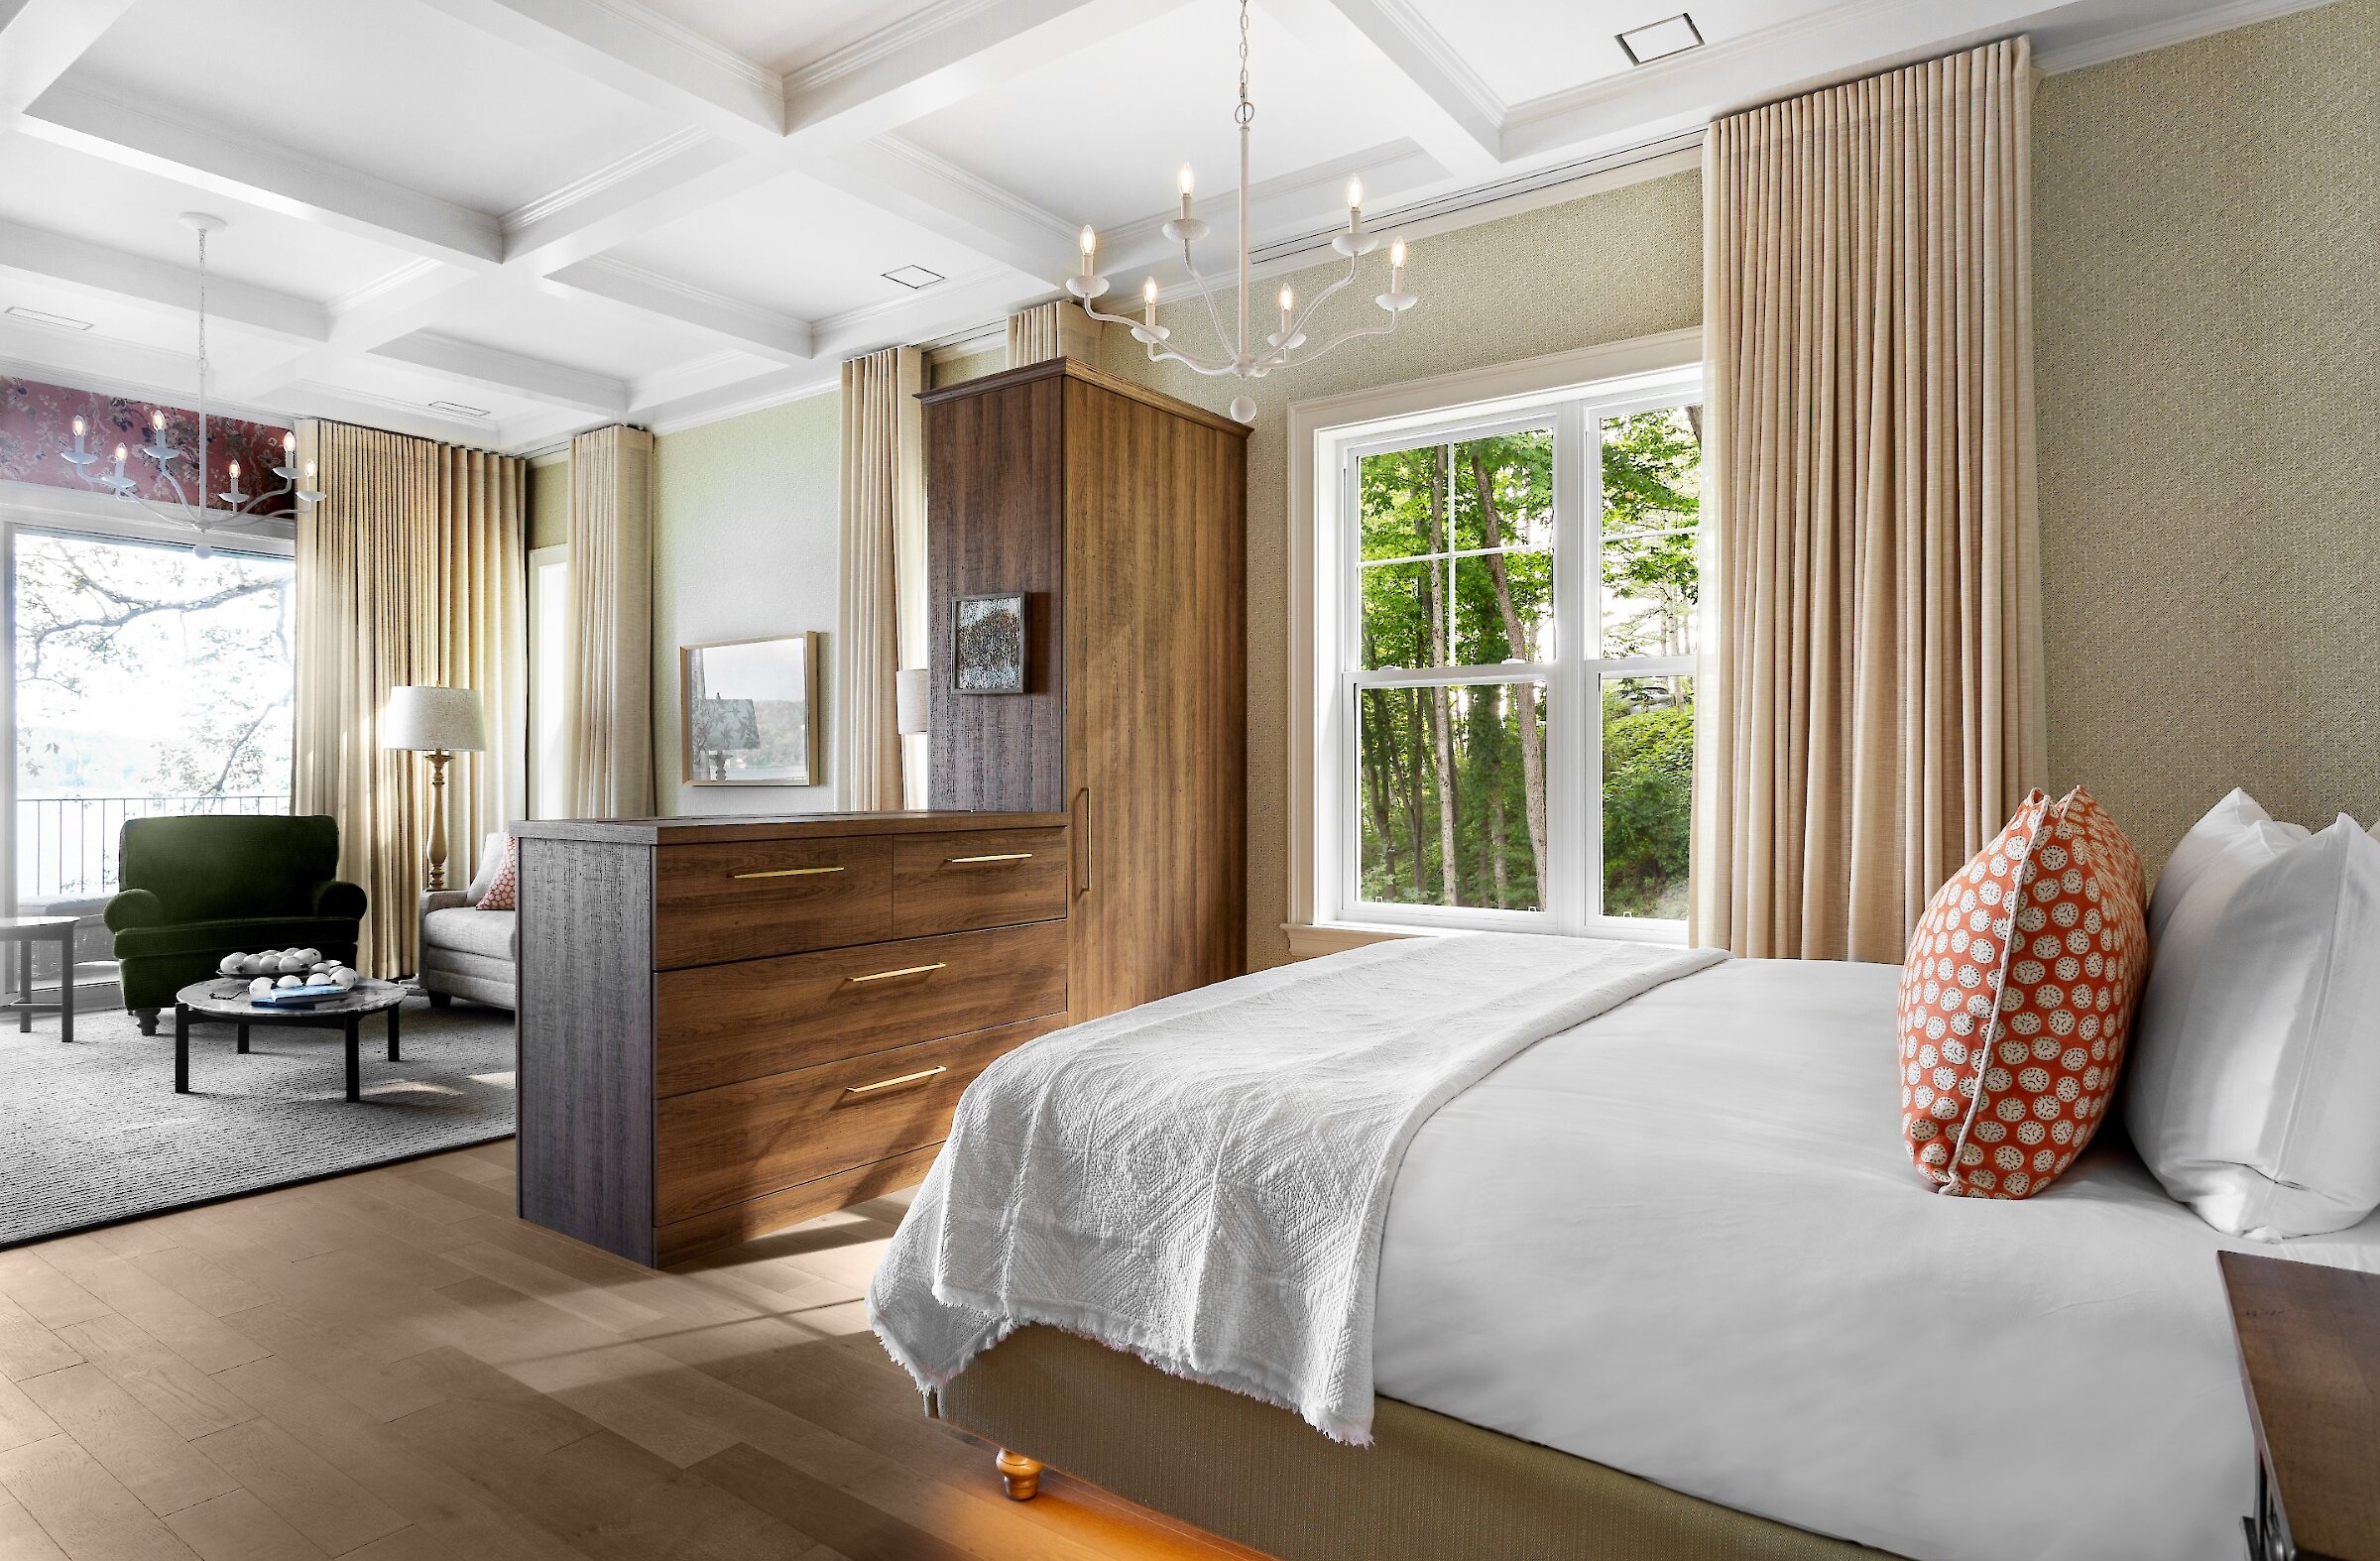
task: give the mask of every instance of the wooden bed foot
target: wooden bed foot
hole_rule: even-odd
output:
[[[1017,1501],[1031,1501],[1037,1494],[1038,1479],[1043,1467],[1039,1461],[1002,1448],[998,1455],[997,1466],[1009,1498]]]

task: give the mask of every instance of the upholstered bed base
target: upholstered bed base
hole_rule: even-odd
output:
[[[981,1437],[1285,1561],[1875,1561],[1884,1553],[1701,1501],[1595,1463],[1386,1398],[1377,1401],[1374,1446],[1364,1450],[1331,1442],[1285,1411],[1228,1391],[1166,1375],[1132,1358],[1054,1329],[1023,1328],[980,1359],[935,1397],[934,1414]]]

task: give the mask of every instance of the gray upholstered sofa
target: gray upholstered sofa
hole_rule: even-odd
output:
[[[486,837],[479,869],[467,889],[425,892],[420,901],[418,980],[434,1007],[445,1007],[456,997],[508,1010],[516,1008],[515,979],[518,946],[517,913],[511,910],[483,910],[476,907],[501,868],[506,836],[497,832]]]

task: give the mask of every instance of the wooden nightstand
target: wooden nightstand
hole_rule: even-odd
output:
[[[2380,1561],[2380,1275],[2227,1252],[2217,1255],[2230,1305],[2259,1459],[2257,1512],[2245,1520],[2252,1561]]]

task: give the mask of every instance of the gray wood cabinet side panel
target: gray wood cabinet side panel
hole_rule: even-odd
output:
[[[522,842],[520,925],[519,1197],[522,1217],[642,1262],[654,1259],[654,847],[527,837]]]

